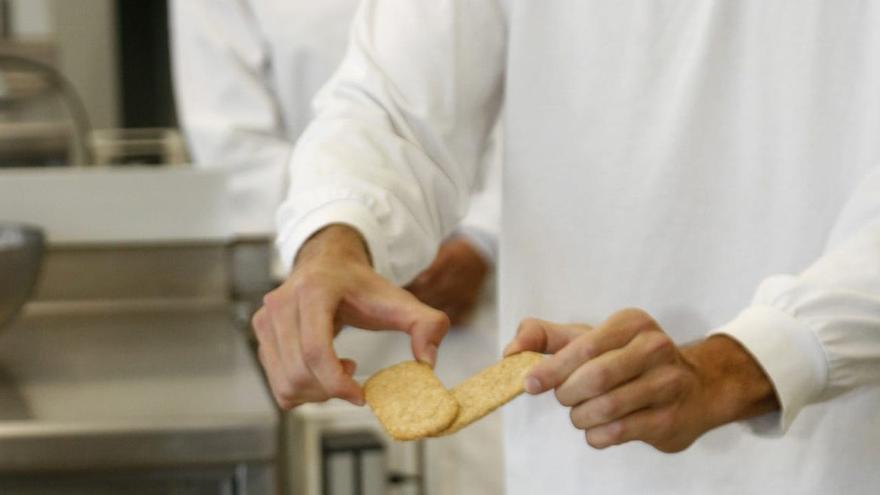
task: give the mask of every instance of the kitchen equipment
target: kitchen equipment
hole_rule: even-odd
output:
[[[182,136],[178,130],[169,128],[135,128],[131,129],[103,129],[95,130],[91,133],[90,142],[95,164],[100,165],[154,165],[171,164],[178,165],[186,163],[188,158],[184,141]]]
[[[289,493],[297,495],[331,495],[360,493],[365,494],[380,493],[384,495],[422,495],[426,492],[424,484],[424,441],[408,442],[394,442],[385,433],[375,417],[368,408],[354,406],[342,400],[335,399],[319,404],[304,404],[290,411],[284,418],[287,431],[285,448],[291,458],[298,460],[287,479]],[[362,383],[365,377],[356,377]]]
[[[187,167],[95,167],[15,168],[5,169],[0,166],[0,213],[5,219],[41,225],[51,245],[76,246],[104,244],[128,246],[166,244],[184,245],[229,243],[232,234],[229,219],[231,215],[226,175],[220,171]]]
[[[0,223],[0,330],[16,316],[21,307],[31,296],[35,287],[40,269],[44,246],[43,232],[37,227],[22,224],[6,223]]]
[[[0,492],[4,495],[147,495],[271,495],[277,493],[278,413],[268,393],[247,336],[236,323],[228,213],[226,176],[221,172],[196,170],[186,167],[64,168],[0,169],[0,211],[6,219],[42,225],[47,243],[39,288],[0,342]]]
[[[274,466],[277,444],[277,415],[243,335],[233,324],[227,303],[174,301],[51,302],[30,304],[6,331],[0,347],[0,493],[7,495],[110,495],[119,494],[270,495],[274,493]]]
[[[93,162],[86,139],[90,132],[90,124],[87,111],[71,83],[52,65],[19,54],[11,53],[5,48],[0,51],[0,138],[0,167],[87,164]]]

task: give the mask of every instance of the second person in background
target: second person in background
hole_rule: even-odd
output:
[[[345,53],[350,22],[357,7],[357,0],[178,0],[171,4],[171,26],[175,93],[179,118],[197,166],[223,167],[230,173],[235,231],[241,236],[274,236],[274,214],[286,192],[286,165],[297,138],[312,117],[311,99],[333,73]],[[480,182],[484,190],[475,195],[471,211],[459,230],[442,245],[433,264],[407,287],[417,298],[445,312],[455,327],[447,338],[436,371],[449,386],[489,364],[497,355],[496,322],[490,277],[495,258],[500,206],[498,160],[494,152],[485,158],[493,162],[489,173]],[[434,440],[427,445],[429,494],[490,494],[502,492],[500,424],[497,416],[451,438]],[[336,341],[338,354],[357,359],[362,374],[410,357],[409,340],[395,333],[379,338],[363,338],[356,332],[347,332]]]

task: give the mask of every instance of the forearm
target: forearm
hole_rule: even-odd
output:
[[[707,430],[732,422],[753,417],[777,410],[779,406],[772,384],[757,362],[738,342],[726,336],[716,335],[694,344],[686,346],[682,349],[682,357],[694,370],[702,382],[705,395],[704,402],[706,406],[705,417]]]
[[[369,252],[365,240],[357,230],[347,225],[341,224],[331,224],[318,231],[304,242],[295,259],[294,269],[303,262],[317,257],[328,256],[335,257],[339,259],[349,259],[367,264],[371,264]]]
[[[454,229],[465,213],[489,135],[499,112],[502,96],[505,32],[503,15],[494,2],[414,2],[397,0],[361,3],[351,31],[350,43],[345,59],[315,100],[315,118],[298,141],[288,167],[290,190],[277,216],[279,246],[284,264],[289,264],[305,239],[329,223],[344,223],[357,227],[368,244],[375,270],[393,283],[404,286],[430,264],[439,243]],[[398,22],[402,18],[419,22]]]

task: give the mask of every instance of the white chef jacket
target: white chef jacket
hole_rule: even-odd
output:
[[[177,110],[197,166],[226,168],[230,171],[235,231],[243,235],[264,235],[274,231],[273,217],[285,191],[285,166],[294,143],[311,117],[310,99],[330,76],[344,55],[349,26],[357,6],[357,0],[178,0],[170,4],[171,40]],[[501,490],[500,421],[488,421],[463,434],[433,442],[426,448],[429,468],[425,474],[432,495],[490,495]],[[452,330],[437,366],[438,375],[450,386],[494,362],[497,330],[493,291],[487,290],[466,328]],[[491,166],[475,183],[472,207],[458,231],[492,263],[496,256],[500,201],[499,148],[492,146],[487,151]],[[412,357],[408,340],[398,335],[346,331],[336,340],[338,354],[356,359],[363,374]]]
[[[178,0],[171,3],[170,15],[174,87],[179,118],[197,166],[226,168],[230,170],[235,232],[245,235],[262,235],[274,232],[274,214],[286,191],[285,167],[295,142],[312,116],[310,105],[314,95],[332,74],[344,54],[349,27],[359,0],[323,0],[319,2],[279,0]],[[492,261],[496,252],[500,187],[493,184],[484,176],[475,186],[475,204],[462,224],[462,233]]]
[[[502,343],[510,340],[520,319],[532,315],[556,321],[597,323],[624,306],[646,308],[681,344],[717,330],[741,341],[768,373],[783,407],[780,413],[710,431],[683,453],[666,456],[639,442],[600,451],[588,447],[552,394],[520,398],[506,408],[507,489],[513,494],[626,493],[877,493],[880,480],[880,193],[880,3],[809,0],[508,0],[373,0],[362,3],[344,63],[320,96],[317,118],[307,129],[291,160],[292,188],[278,215],[280,248],[288,261],[311,232],[330,222],[350,223],[366,237],[377,270],[401,284],[428,263],[434,248],[466,210],[469,188],[491,123],[503,108],[505,136],[500,274]]]

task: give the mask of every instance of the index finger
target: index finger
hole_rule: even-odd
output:
[[[520,323],[516,336],[504,349],[503,355],[507,356],[524,351],[532,351],[544,353],[554,353],[584,333],[585,328],[580,326],[560,324],[534,318],[527,318]]]
[[[577,369],[586,362],[607,352],[624,346],[634,338],[639,329],[633,325],[622,325],[618,319],[612,317],[594,330],[583,333],[552,356],[535,366],[526,377],[526,391],[532,394],[540,393],[558,387]]]
[[[346,370],[345,366],[336,354],[333,345],[333,339],[335,332],[334,318],[335,312],[328,306],[312,304],[301,306],[300,311],[299,325],[300,345],[304,362],[324,389],[330,396],[345,399],[357,405],[364,405],[364,398],[362,389]]]

